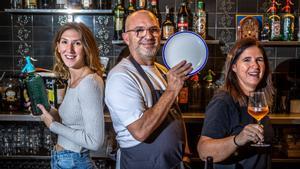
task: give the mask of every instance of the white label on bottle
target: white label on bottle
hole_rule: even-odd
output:
[[[116,18],[116,21],[115,30],[119,31],[123,29],[123,18]]]
[[[65,89],[57,89],[57,104],[61,104],[63,100],[65,92]]]
[[[56,0],[56,4],[59,5],[64,5],[65,4],[65,0]]]

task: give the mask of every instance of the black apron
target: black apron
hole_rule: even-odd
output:
[[[143,142],[133,147],[125,148],[121,148],[120,168],[123,169],[179,169],[183,168],[182,158],[184,150],[185,142],[185,138],[184,131],[183,122],[178,104],[174,103],[168,114],[166,118],[160,126]],[[146,82],[151,90],[153,105],[158,101],[163,92],[159,90],[155,90],[153,85],[148,77],[144,71],[141,67],[135,60],[132,56],[129,56],[129,59],[135,67]],[[158,69],[161,73],[163,72]]]

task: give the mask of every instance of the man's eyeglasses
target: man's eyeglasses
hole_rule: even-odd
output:
[[[145,28],[143,27],[137,27],[137,28],[130,30],[128,30],[124,33],[130,32],[134,32],[136,33],[136,37],[141,38],[145,36],[146,36],[147,31],[149,31],[150,34],[157,37],[158,36],[160,35],[160,28],[156,27]]]

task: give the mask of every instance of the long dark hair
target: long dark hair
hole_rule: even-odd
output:
[[[255,39],[251,38],[244,38],[235,43],[235,44],[228,54],[227,57],[225,65],[225,81],[223,87],[220,89],[226,91],[231,95],[235,102],[238,102],[240,106],[246,106],[247,104],[247,96],[243,92],[239,84],[236,74],[232,69],[232,67],[236,62],[240,56],[247,48],[255,46],[259,48],[263,56],[264,60],[265,67],[265,71],[262,79],[256,88],[257,91],[261,91],[264,92],[269,105],[271,106],[273,102],[274,88],[272,82],[271,74],[268,59],[266,55],[265,51],[263,48]]]

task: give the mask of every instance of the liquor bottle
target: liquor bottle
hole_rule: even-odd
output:
[[[66,85],[64,84],[62,80],[53,73],[39,73],[43,78],[45,82],[45,86],[48,94],[48,99],[50,103],[53,107],[58,108],[62,102],[64,97]]]
[[[273,1],[272,2],[272,6],[266,11],[269,12],[270,12],[270,16],[268,17],[270,28],[270,40],[280,40],[281,38],[281,33],[280,18],[277,14],[277,9],[276,5],[278,5],[278,4],[275,0]]]
[[[51,2],[50,1],[52,0],[39,0],[39,8],[42,9],[50,9],[51,7]]]
[[[289,41],[294,40],[294,31],[295,17],[291,12],[291,7],[289,6],[294,4],[290,1],[292,0],[287,0],[286,2],[286,6],[281,9],[286,13],[282,16],[283,25],[282,34],[282,39],[286,41]]]
[[[185,2],[182,2],[178,13],[177,20],[177,29],[179,32],[182,31],[187,31],[189,28],[189,16],[186,4]]]
[[[68,5],[67,3],[68,7],[68,8],[75,9],[81,9],[82,8],[81,1],[82,0],[68,0]]]
[[[205,163],[205,169],[214,169],[213,162],[213,157],[209,156],[208,156]]]
[[[202,79],[206,81],[203,93],[205,94],[203,94],[204,96],[205,101],[204,103],[206,107],[207,105],[212,97],[213,97],[216,86],[213,83],[213,75],[215,75],[215,74],[210,68],[207,74],[207,75]]]
[[[202,103],[201,105],[202,97],[202,87],[200,82],[199,81],[199,76],[198,74],[194,74],[190,79],[189,97],[189,110],[200,111],[202,111]]]
[[[122,0],[117,0],[117,2],[114,9],[114,39],[117,40],[122,40],[122,35],[124,24],[124,17],[125,13],[124,8],[122,4]]]
[[[27,9],[36,9],[37,7],[37,0],[24,0],[24,7]]]
[[[23,8],[23,4],[22,0],[12,0],[10,1],[11,5],[11,8],[14,9],[22,9]]]
[[[22,70],[23,73],[27,73],[27,76],[25,80],[24,80],[27,90],[30,99],[32,111],[33,116],[34,115],[40,115],[42,114],[41,110],[37,107],[37,104],[41,104],[44,105],[45,109],[48,111],[49,111],[51,107],[49,103],[44,82],[41,76],[35,73],[35,68],[31,62],[30,59],[31,59],[30,56],[26,56],[26,64],[24,68]]]
[[[127,17],[129,15],[135,11],[136,11],[135,4],[134,0],[129,0],[128,6],[126,12]]]
[[[184,83],[184,84],[178,95],[178,103],[180,108],[182,112],[186,112],[188,111],[188,107],[189,99],[188,101],[189,95],[188,96],[189,92],[189,89],[187,79]]]
[[[203,39],[206,39],[206,14],[204,10],[204,4],[202,0],[198,0],[197,4],[197,8],[194,19],[194,32],[198,33]]]
[[[67,0],[56,0],[55,4],[55,8],[58,9],[62,9],[67,8]]]
[[[151,0],[149,4],[148,5],[148,10],[152,12],[157,18],[159,23],[160,23],[160,15],[157,4],[157,0]]]
[[[83,9],[93,9],[93,0],[81,0],[81,4]]]
[[[146,0],[137,0],[136,3],[136,8],[137,10],[146,9]]]
[[[162,39],[165,40],[169,38],[173,33],[174,35],[175,30],[175,26],[173,21],[171,19],[169,9],[167,5],[166,7],[166,18],[162,25]]]
[[[96,4],[97,8],[98,9],[106,9],[106,0],[97,0],[95,2],[97,5]]]
[[[9,77],[3,80],[3,94],[2,98],[3,104],[3,109],[6,111],[16,111],[20,110],[21,105],[20,94],[20,84],[16,78],[12,76]]]

